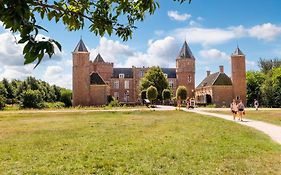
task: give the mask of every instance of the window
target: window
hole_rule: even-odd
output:
[[[119,76],[119,78],[124,78],[124,74],[122,73],[120,73]]]
[[[172,89],[174,86],[174,82],[173,81],[169,81],[169,85]]]
[[[127,79],[124,83],[124,87],[125,89],[129,89],[129,81]]]
[[[114,92],[114,97],[117,101],[119,98],[119,93],[118,92]]]
[[[113,85],[114,89],[119,89],[119,81],[114,81],[114,84]]]
[[[188,79],[189,84],[192,80],[191,76],[189,74]]]
[[[168,78],[168,74],[164,73],[164,77],[167,78]]]
[[[139,73],[139,76],[142,77],[144,76],[144,71],[142,69]]]

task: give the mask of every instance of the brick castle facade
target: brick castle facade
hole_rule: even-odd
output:
[[[115,68],[113,63],[105,62],[101,55],[99,53],[94,60],[90,60],[90,54],[81,39],[72,53],[73,61],[73,106],[89,106],[102,105],[107,103],[107,96],[110,95],[114,96],[119,102],[130,103],[135,103],[140,101],[139,93],[139,84],[141,79],[149,68],[143,67],[119,68]],[[195,88],[195,59],[187,43],[185,41],[176,59],[176,68],[161,68],[168,80],[170,86],[174,93],[174,95],[178,86],[185,86],[188,91],[188,95],[190,98],[196,96],[199,103],[207,103],[206,97],[209,93],[211,99],[215,99],[215,93],[210,93],[199,88]],[[240,61],[245,62],[245,55],[237,55],[233,54],[233,64],[232,68],[236,71],[232,71],[235,78],[233,80],[238,83],[231,84],[231,97],[230,99],[234,97],[234,92],[243,99],[246,92],[244,84],[242,84],[246,81],[239,79],[245,75],[245,67],[241,67]],[[198,90],[202,93],[197,93]],[[210,103],[216,102],[215,100]]]

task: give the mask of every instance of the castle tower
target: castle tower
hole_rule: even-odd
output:
[[[246,104],[246,69],[245,60],[245,56],[238,46],[234,52],[231,56],[232,77],[233,88],[233,92],[234,98],[238,99],[242,99],[243,103]]]
[[[90,84],[89,65],[90,65],[89,58],[90,54],[81,38],[80,40],[76,47],[72,53],[73,63],[73,73],[72,71],[73,77],[72,83],[73,89],[73,106],[79,106],[77,105],[86,106],[90,104]]]
[[[195,59],[186,41],[185,41],[176,60],[176,67],[177,85],[180,86],[184,86],[187,88],[188,96],[188,97],[192,97],[194,96],[195,86]]]

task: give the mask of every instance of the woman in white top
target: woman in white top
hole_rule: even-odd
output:
[[[237,105],[235,99],[233,99],[232,103],[230,105],[231,111],[233,115],[233,120],[235,120],[238,110]]]

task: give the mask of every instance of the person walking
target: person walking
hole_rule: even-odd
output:
[[[232,102],[230,105],[231,111],[233,115],[233,120],[235,120],[238,110],[236,101],[234,98]]]
[[[240,121],[243,121],[242,117],[243,117],[244,114],[245,116],[245,107],[241,99],[237,106],[238,110],[239,118]]]
[[[258,100],[255,99],[254,102],[255,109],[258,110],[259,104]]]

